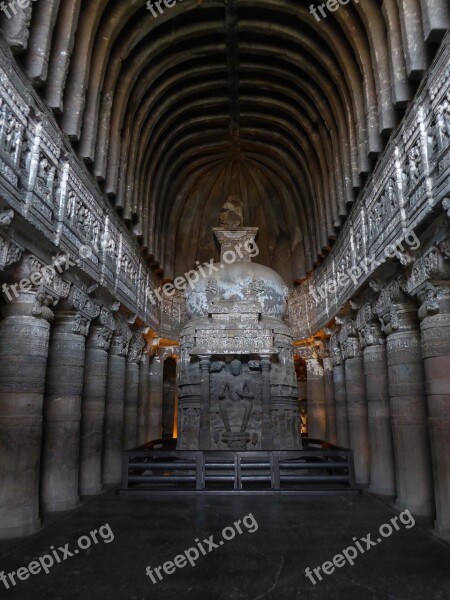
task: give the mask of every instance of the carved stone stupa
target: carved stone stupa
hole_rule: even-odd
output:
[[[221,262],[214,265],[218,269],[209,276],[201,279],[185,293],[187,314],[190,320],[181,332],[181,360],[179,380],[179,400],[178,449],[228,450],[275,449],[292,449],[301,447],[297,386],[293,360],[292,337],[289,329],[283,320],[287,306],[287,289],[281,277],[272,269],[251,262],[257,252],[256,239],[258,229],[242,227],[242,211],[236,198],[231,196],[221,209],[219,227],[213,230],[221,250]]]

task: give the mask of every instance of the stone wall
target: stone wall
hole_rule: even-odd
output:
[[[450,35],[447,35],[441,48],[401,126],[391,139],[376,167],[373,174],[355,202],[335,244],[326,258],[303,283],[290,293],[289,319],[295,338],[299,340],[308,338],[330,322],[344,304],[353,296],[359,287],[369,280],[377,268],[375,261],[380,265],[387,262],[386,249],[404,237],[404,230],[419,232],[423,223],[434,215],[450,192],[450,71],[448,66],[450,61]],[[356,276],[354,281],[347,276],[351,268]]]

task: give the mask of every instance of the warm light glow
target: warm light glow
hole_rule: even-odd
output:
[[[178,421],[178,390],[176,388],[175,394],[174,407],[174,411],[173,432],[173,438],[177,440],[178,427],[177,429]]]

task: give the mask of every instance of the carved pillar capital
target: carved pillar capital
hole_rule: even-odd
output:
[[[114,333],[112,337],[110,349],[110,354],[115,355],[121,357],[126,357],[129,350],[129,346],[132,334],[125,319],[120,316],[115,319],[115,329]]]
[[[333,361],[331,357],[325,357],[323,360],[323,366],[324,372],[331,372],[333,369]]]
[[[404,292],[405,282],[405,277],[402,280],[396,279],[388,283],[381,291],[379,298],[374,307],[374,311],[379,318],[381,325],[382,331],[387,335],[397,332],[410,332],[416,330],[417,307],[413,299]]]
[[[381,325],[375,313],[371,302],[366,302],[359,310],[356,317],[356,325],[359,335],[360,344],[363,349],[372,346],[385,345],[385,339],[381,330]]]
[[[16,243],[9,239],[4,235],[0,232],[0,271],[4,270],[8,267],[19,261],[22,255],[24,249]]]
[[[450,312],[450,265],[448,261],[450,254],[450,239],[445,239],[438,244],[433,246],[424,253],[413,265],[407,276],[404,286],[405,291],[412,296],[416,296],[421,303],[419,314],[420,319],[423,319],[430,315]]]
[[[337,366],[343,364],[343,357],[341,348],[339,342],[339,334],[340,328],[335,328],[337,329],[332,330],[328,345],[330,356],[333,366]]]
[[[208,355],[199,355],[200,370],[204,371],[208,371],[209,373],[209,369],[211,361],[211,357]]]
[[[271,368],[272,363],[271,360],[271,355],[267,354],[260,355],[260,363],[262,371],[269,371]]]
[[[143,332],[140,330],[132,333],[132,335],[129,346],[128,359],[127,357],[128,362],[133,363],[139,363],[145,346],[145,341],[143,337]]]
[[[9,227],[15,214],[13,210],[9,209],[5,210],[0,210],[0,272],[17,262],[21,259],[24,248],[19,245],[7,235],[7,230]]]
[[[56,316],[58,320],[66,320],[70,325],[72,332],[80,335],[87,336],[89,332],[91,321],[99,315],[101,309],[100,305],[91,298],[83,291],[73,285],[70,292],[66,298],[59,304]]]
[[[321,363],[318,358],[319,357],[311,357],[307,359],[306,360],[306,364],[308,376],[323,377],[323,373],[324,373]]]
[[[342,351],[343,359],[354,358],[362,354],[361,345],[359,340],[358,331],[354,322],[351,318],[347,318],[342,325],[339,334],[339,341]]]
[[[304,342],[300,345],[294,346],[293,350],[295,355],[307,362],[311,360],[316,360],[314,361],[322,360],[324,356],[328,355],[328,348],[321,339],[310,338]]]

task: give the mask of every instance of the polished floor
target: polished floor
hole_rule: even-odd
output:
[[[378,543],[380,527],[389,522],[396,514],[383,504],[367,495],[319,497],[198,497],[146,499],[128,499],[109,493],[86,501],[75,511],[54,517],[41,532],[24,542],[0,543],[0,572],[11,573],[16,585],[6,576],[8,587],[0,580],[0,598],[67,600],[261,600],[383,600],[448,600],[450,596],[450,546],[437,539],[418,523],[413,526],[407,515],[391,524],[392,534]],[[321,565],[353,544],[355,550],[346,552],[350,559],[355,551],[354,566],[347,563],[325,576]],[[322,579],[314,584],[304,573],[308,566],[312,571],[319,566]],[[31,565],[29,570],[41,572],[33,575],[28,571],[17,571],[47,554],[41,563]],[[180,554],[179,568],[174,567],[173,560]],[[367,550],[367,533],[373,541]],[[145,574],[147,565],[151,567],[151,576]],[[47,565],[48,574],[42,572],[42,564]],[[196,567],[190,566],[185,550]],[[387,525],[382,530],[387,536],[390,532]],[[168,562],[166,571],[157,568]],[[324,569],[329,572],[333,566],[325,564]]]

